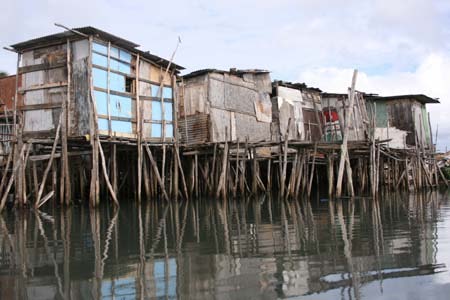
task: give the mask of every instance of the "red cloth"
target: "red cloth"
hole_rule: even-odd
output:
[[[324,113],[325,118],[326,122],[334,122],[338,120],[340,120],[339,119],[338,115],[336,111],[332,110],[331,111],[325,110]]]

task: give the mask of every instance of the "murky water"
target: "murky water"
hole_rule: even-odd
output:
[[[256,200],[249,199],[224,203],[210,200],[167,205],[163,203],[123,204],[118,214],[105,207],[95,213],[86,208],[76,206],[65,212],[50,208],[43,212],[9,213],[0,218],[0,299],[173,299],[274,299],[278,298],[319,299],[450,299],[450,197],[448,192],[429,192],[416,195],[389,194],[378,201],[361,198],[351,200],[329,201],[319,198],[310,202],[302,201],[283,201],[267,197]]]

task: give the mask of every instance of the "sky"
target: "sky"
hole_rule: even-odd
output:
[[[53,23],[59,23],[72,28],[90,25],[137,43],[141,49],[166,58],[170,58],[180,36],[182,42],[175,56],[175,62],[185,67],[187,72],[205,68],[254,68],[271,70],[273,79],[305,83],[328,92],[346,92],[351,80],[353,69],[359,70],[356,88],[361,91],[386,95],[421,93],[440,99],[441,104],[427,105],[431,115],[434,136],[438,130],[438,151],[450,148],[450,0],[413,0],[403,1],[381,0],[247,0],[228,0],[224,1],[202,0],[151,1],[82,0],[72,1],[52,0],[42,1],[0,0],[0,43],[2,47],[33,38],[62,31]],[[0,69],[15,74],[16,55],[2,49],[0,53]]]

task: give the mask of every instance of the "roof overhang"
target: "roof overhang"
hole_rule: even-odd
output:
[[[44,47],[69,39],[82,39],[82,36],[74,32],[77,31],[83,34],[93,36],[103,40],[111,42],[113,44],[131,52],[138,54],[142,57],[165,67],[170,65],[171,69],[181,70],[185,69],[183,67],[158,56],[151,54],[150,52],[137,49],[140,45],[96,28],[89,26],[88,27],[74,28],[74,31],[66,31],[33,39],[11,45],[12,48],[19,52],[22,52]]]
[[[407,95],[384,96],[370,96],[365,98],[375,101],[388,101],[407,100],[415,100],[423,104],[430,104],[439,103],[441,102],[437,99],[439,98],[432,98],[423,94],[409,94]]]

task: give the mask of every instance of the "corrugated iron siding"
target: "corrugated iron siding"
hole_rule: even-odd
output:
[[[13,110],[13,99],[15,95],[15,91],[16,87],[15,83],[16,81],[16,77],[14,74],[13,76],[9,76],[0,78],[0,103],[6,105],[7,110]],[[2,112],[3,110],[3,105],[1,108]]]
[[[196,114],[194,115],[190,115],[185,117],[179,118],[178,123],[179,130],[181,142],[190,144],[207,142],[209,139],[209,114]]]

